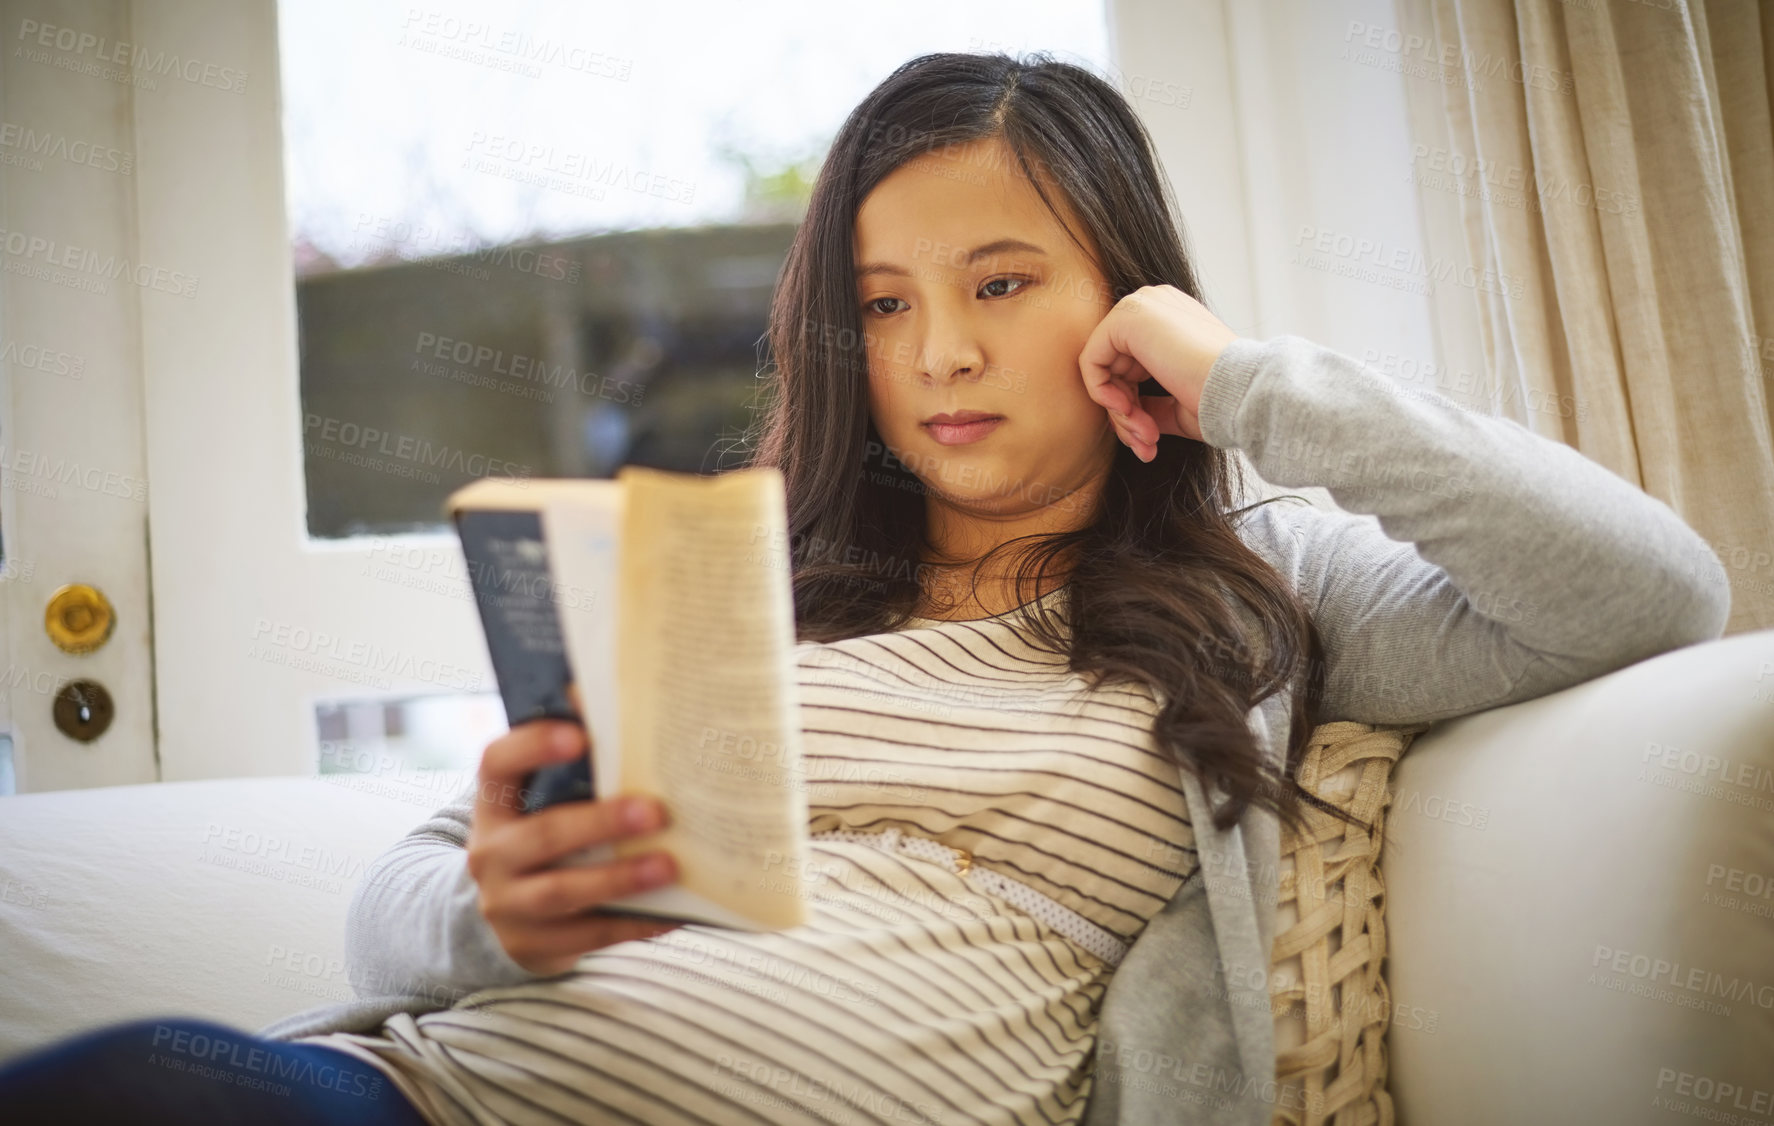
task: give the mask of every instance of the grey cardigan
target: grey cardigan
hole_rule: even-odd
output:
[[[1723,635],[1730,592],[1718,556],[1670,508],[1574,450],[1505,419],[1476,414],[1433,392],[1407,389],[1349,357],[1295,336],[1234,340],[1208,373],[1199,410],[1201,434],[1213,447],[1242,450],[1265,481],[1281,487],[1324,486],[1344,513],[1281,499],[1242,516],[1239,534],[1301,593],[1324,639],[1324,717],[1382,725],[1419,724],[1541,696],[1663,652]],[[1111,980],[1100,1007],[1093,1084],[1085,1125],[1190,1123],[1269,1125],[1279,1102],[1267,985],[1279,867],[1279,823],[1254,807],[1230,831],[1217,832],[1198,780],[1180,770],[1201,869],[1142,931]],[[360,1000],[298,1012],[258,1031],[283,1040],[332,1031],[374,1032],[391,1013],[444,1009],[477,990],[535,979],[506,955],[480,914],[464,851],[472,812],[471,786],[373,862],[353,896],[346,929],[347,974]],[[1291,691],[1253,707],[1250,721],[1271,761],[1279,766],[1289,741]]]

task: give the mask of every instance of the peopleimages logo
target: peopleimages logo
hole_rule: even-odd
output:
[[[1746,1002],[1762,1009],[1774,1009],[1774,985],[1733,976],[1648,954],[1596,944],[1591,962],[1592,972],[1587,984],[1598,984],[1616,991],[1651,997],[1721,1015],[1729,1015],[1729,1007],[1710,998],[1733,1002]],[[1606,977],[1609,971],[1632,978],[1633,982]]]
[[[518,70],[533,78],[541,74],[538,64],[555,65],[567,70],[627,82],[631,75],[633,59],[592,50],[551,37],[539,37],[511,28],[501,28],[478,20],[463,20],[440,11],[409,7],[402,23],[402,44],[447,55],[456,52],[442,48],[453,47],[468,61],[485,61],[486,55],[506,55],[504,69]],[[415,36],[425,36],[423,40],[411,39]]]
[[[420,680],[463,692],[477,692],[481,686],[481,673],[445,661],[342,636],[321,630],[260,617],[254,624],[247,655],[292,667],[312,668],[338,676],[338,670],[356,668],[376,678],[379,687],[392,687],[391,677]]]
[[[53,375],[64,376],[77,380],[83,378],[87,365],[86,359],[81,356],[29,343],[21,344],[15,340],[8,340],[0,344],[0,366],[9,365]]]
[[[104,283],[121,279],[140,287],[187,298],[195,296],[198,285],[197,277],[175,270],[132,261],[127,257],[99,252],[16,230],[0,230],[0,248],[18,264],[66,271],[71,278],[88,283],[82,287],[101,294],[107,292]],[[15,268],[15,262],[9,260],[6,272],[24,272]]]
[[[356,880],[361,874],[365,866],[360,858],[333,851],[323,846],[301,843],[273,834],[266,834],[210,822],[206,827],[202,842],[206,847],[221,849],[270,864],[302,869],[325,876]]]
[[[378,1076],[345,1071],[335,1066],[284,1057],[261,1048],[168,1025],[158,1025],[151,1044],[156,1049],[173,1055],[150,1061],[238,1086],[262,1088],[277,1079],[373,1099],[379,1098],[383,1080]]]
[[[369,458],[370,468],[390,467],[395,470],[405,470],[402,475],[421,474],[426,467],[436,467],[458,474],[475,477],[496,476],[512,478],[514,484],[524,485],[531,474],[531,466],[407,435],[332,417],[309,413],[304,416],[304,438],[322,441],[327,446],[308,445],[309,452],[329,457],[334,447],[356,454],[378,454],[404,464],[383,463],[377,458]]]
[[[1658,1069],[1655,1087],[1660,1094],[1652,1099],[1652,1107],[1671,1110],[1714,1121],[1744,1122],[1748,1120],[1733,1114],[1726,1118],[1727,1112],[1741,1112],[1765,1117],[1774,1112],[1774,1091],[1750,1087],[1665,1066]],[[1687,1101],[1678,1104],[1668,1098],[1671,1092]]]
[[[152,50],[139,44],[111,39],[68,27],[45,24],[25,18],[20,24],[17,40],[30,47],[51,49],[98,63],[110,63],[141,73],[181,79],[189,83],[241,94],[246,90],[248,74],[244,69],[220,65],[162,50]],[[46,61],[39,57],[30,61]]]
[[[134,157],[131,152],[82,140],[70,140],[67,136],[50,132],[39,132],[29,127],[10,122],[0,122],[0,149],[10,150],[9,154],[28,158],[40,156],[54,157],[70,163],[128,175],[133,171]],[[42,171],[41,161],[30,160],[33,171]]]

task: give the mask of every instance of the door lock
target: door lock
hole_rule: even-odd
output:
[[[82,742],[89,742],[99,737],[110,725],[115,713],[113,701],[107,690],[97,681],[83,679],[67,682],[56,694],[52,708],[54,721],[59,730],[69,737]]]
[[[108,640],[115,626],[115,614],[112,606],[100,590],[88,584],[63,585],[51,595],[45,611],[45,629],[52,641],[63,651],[73,654],[84,654],[98,649]]]

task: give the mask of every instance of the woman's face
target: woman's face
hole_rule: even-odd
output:
[[[1114,304],[1100,270],[1073,242],[1020,171],[1011,149],[996,139],[924,153],[881,180],[858,208],[854,236],[857,293],[868,355],[868,391],[872,419],[886,446],[930,489],[930,500],[967,513],[1011,518],[1050,505],[1077,512],[1080,499],[1067,496],[1105,477],[1118,443],[1107,413],[1086,392],[1077,360],[1090,334]],[[982,412],[1001,419],[972,433],[927,425],[932,415]],[[1048,193],[1073,218],[1055,188]]]

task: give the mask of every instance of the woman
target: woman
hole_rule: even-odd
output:
[[[507,799],[535,767],[585,750],[573,724],[527,723],[487,747],[477,784],[380,858],[353,900],[347,948],[360,1003],[293,1017],[252,1038],[213,1026],[187,1030],[267,1052],[314,1052],[389,1080],[361,1121],[500,1122],[1262,1122],[1280,1106],[1266,993],[1280,819],[1298,819],[1304,797],[1291,776],[1311,726],[1328,718],[1411,724],[1530,698],[1723,631],[1726,588],[1685,577],[1709,549],[1671,510],[1568,448],[1432,395],[1407,395],[1353,360],[1295,337],[1241,339],[1204,307],[1148,137],[1120,95],[1089,72],[1045,58],[939,53],[907,62],[857,106],[834,141],[777,289],[770,329],[775,382],[755,457],[788,481],[812,856],[804,877],[813,922],[786,932],[753,934],[584,914],[646,885],[642,861],[553,872],[550,861],[585,845],[658,827],[663,810],[623,823],[615,799],[520,816]],[[0,1103],[33,1089],[66,1112],[79,1070],[139,1057],[151,1031],[142,1021],[51,1050],[30,1079],[0,1074]],[[1322,485],[1353,515],[1268,503],[1240,507],[1235,447],[1273,484]]]

